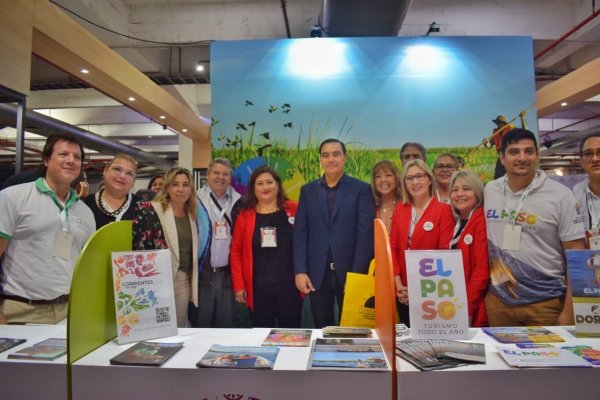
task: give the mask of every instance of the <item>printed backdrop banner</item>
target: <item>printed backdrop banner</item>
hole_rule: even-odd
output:
[[[115,304],[119,344],[176,335],[178,331],[177,326],[170,250],[151,250],[145,251],[112,252],[112,265],[115,300]]]
[[[407,278],[409,298],[411,333],[413,338],[423,338],[468,339],[468,306],[461,250],[406,250]]]

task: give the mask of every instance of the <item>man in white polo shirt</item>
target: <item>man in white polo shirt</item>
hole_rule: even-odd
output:
[[[513,129],[504,136],[499,157],[506,171],[506,175],[489,183],[485,189],[485,207],[490,266],[490,286],[485,300],[490,326],[564,325],[573,323],[573,311],[564,250],[584,248],[584,230],[582,213],[571,191],[563,185],[548,178],[544,172],[535,169],[539,157],[535,135],[526,129]]]
[[[600,133],[593,133],[588,135],[581,141],[580,148],[581,166],[587,175],[584,180],[573,187],[573,192],[582,209],[586,232],[586,244],[588,248],[595,250],[600,250]]]
[[[79,198],[70,185],[79,176],[84,154],[82,145],[72,137],[62,134],[48,136],[42,155],[45,171],[44,177],[32,182],[10,187],[0,192],[0,254],[3,258],[3,267],[0,278],[2,305],[0,311],[0,323],[56,323],[65,318],[67,314],[68,295],[75,262],[88,238],[96,230],[92,212]]]

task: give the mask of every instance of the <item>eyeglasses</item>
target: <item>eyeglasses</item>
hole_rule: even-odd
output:
[[[409,153],[407,154],[401,154],[401,160],[405,161],[413,159],[420,159],[422,158],[420,154],[415,154]]]
[[[581,154],[581,158],[588,160],[592,159],[594,156],[594,155],[598,158],[600,158],[600,148],[594,150],[590,149],[584,150]]]
[[[413,181],[416,182],[422,182],[427,176],[428,175],[424,173],[420,173],[412,176],[406,176],[405,178],[405,182],[408,184],[412,183]]]
[[[434,167],[434,169],[445,170],[453,171],[457,169],[457,166],[454,164],[435,164]]]
[[[136,174],[132,171],[127,171],[125,170],[121,167],[117,165],[112,165],[111,164],[110,169],[114,174],[118,176],[122,176],[124,175],[127,179],[131,179],[131,180],[135,179]]]

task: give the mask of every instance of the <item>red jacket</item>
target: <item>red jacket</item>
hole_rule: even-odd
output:
[[[230,252],[230,256],[231,274],[234,293],[245,289],[247,293],[247,306],[253,311],[253,261],[252,240],[255,228],[256,214],[255,209],[247,209],[240,212],[236,219],[234,227]],[[297,203],[293,201],[286,201],[284,204],[284,209],[289,218],[294,218],[297,210]],[[289,222],[293,223],[293,219]]]
[[[484,302],[484,298],[486,294],[489,281],[489,272],[488,249],[485,220],[482,206],[474,211],[461,234],[456,248],[461,250],[462,254],[468,302],[468,312],[472,319],[471,326],[476,327],[487,326],[487,315]]]
[[[394,211],[390,236],[390,244],[394,268],[394,275],[400,275],[403,285],[407,286],[406,275],[406,269],[405,250],[426,250],[449,249],[451,239],[452,239],[455,220],[449,205],[441,202],[434,196],[417,223],[414,229],[410,247],[408,247],[408,238],[412,215],[412,204],[405,204],[401,203],[397,205]],[[430,229],[426,230],[424,224],[432,225]]]

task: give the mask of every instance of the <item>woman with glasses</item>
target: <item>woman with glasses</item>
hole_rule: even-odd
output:
[[[188,305],[191,300],[197,308],[198,280],[198,235],[196,215],[197,207],[195,190],[192,184],[193,180],[190,171],[184,168],[176,167],[167,172],[164,185],[153,202],[139,202],[134,212],[133,225],[133,250],[170,249],[174,288],[177,320],[177,327],[188,327]]]
[[[454,224],[454,219],[450,206],[437,200],[433,174],[427,165],[421,160],[411,160],[405,164],[401,176],[403,197],[401,203],[396,206],[393,217],[390,239],[390,243],[394,267],[394,276],[398,306],[401,322],[410,325],[408,302],[407,273],[406,271],[405,250],[425,250],[448,249],[450,245]]]
[[[456,171],[452,176],[450,184],[451,190],[450,196],[451,204],[456,220],[453,238],[451,242],[451,249],[460,249],[462,254],[468,303],[468,311],[470,326],[475,327],[487,326],[487,315],[484,301],[489,281],[489,268],[487,236],[483,208],[483,197],[484,187],[479,177],[471,171]]]
[[[443,153],[438,155],[433,166],[433,173],[436,185],[436,189],[437,199],[445,203],[449,204],[450,190],[450,180],[453,173],[457,171],[460,163],[457,157],[449,153]]]
[[[132,219],[134,207],[138,200],[136,196],[130,192],[134,184],[137,171],[137,163],[131,156],[124,154],[117,154],[104,169],[103,176],[99,191],[94,194],[85,198],[84,201],[93,212],[97,229],[112,222]]]
[[[240,213],[235,222],[230,253],[231,273],[235,298],[238,303],[246,305],[250,310],[253,327],[299,328],[301,321],[302,300],[295,284],[295,277],[293,272],[292,245],[293,225],[297,207],[297,203],[287,199],[283,190],[281,179],[273,169],[267,166],[261,166],[253,171],[248,183],[246,196],[243,201]]]
[[[390,160],[383,160],[376,163],[372,169],[371,178],[371,186],[375,207],[375,216],[383,221],[388,233],[390,233],[393,213],[396,206],[402,199],[401,176],[397,167]]]

